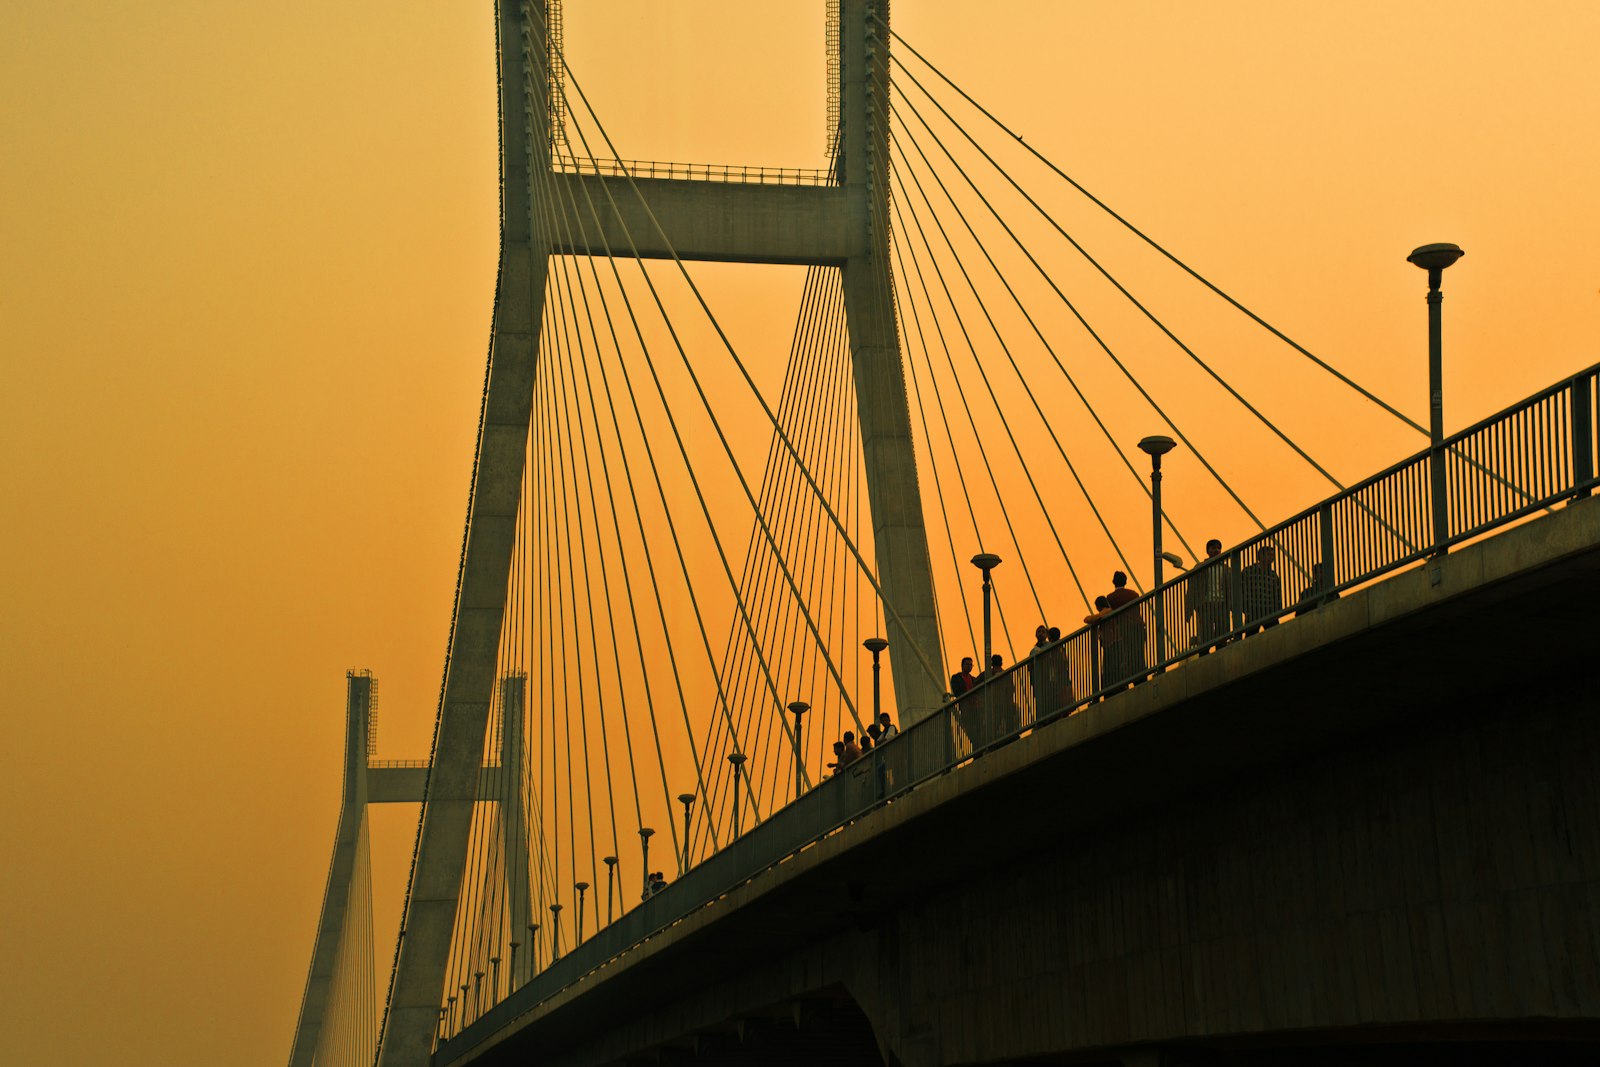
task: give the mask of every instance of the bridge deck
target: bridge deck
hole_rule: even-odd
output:
[[[619,953],[600,938],[588,942],[438,1051],[438,1063],[499,1062],[536,1047],[554,1062],[609,1062],[661,1045],[700,1024],[683,1004],[686,976],[745,976],[736,984],[720,982],[715,1010],[733,1017],[831,981],[817,968],[816,948],[874,927],[934,891],[1094,834],[1181,797],[1203,798],[1253,775],[1378,734],[1398,736],[1473,702],[1488,687],[1515,695],[1518,679],[1569,677],[1592,654],[1600,590],[1600,499],[1582,501],[1389,579],[1035,732],[899,797],[672,921],[695,902],[673,896],[694,887],[680,882],[638,910],[658,922],[647,938]],[[914,1007],[862,1004],[904,1042],[916,1029],[901,1017]],[[1600,830],[1588,824],[1578,847],[1585,863],[1600,865]],[[1577,994],[1590,1019],[1600,1015],[1600,990],[1591,974]],[[793,958],[788,982],[750,980],[766,965]],[[1123,1028],[1137,1039],[1174,1036],[1129,1024]],[[1594,962],[1600,947],[1582,946],[1575,958]],[[1547,965],[1518,961],[1530,974]],[[1589,886],[1600,882],[1600,870],[1588,871]]]

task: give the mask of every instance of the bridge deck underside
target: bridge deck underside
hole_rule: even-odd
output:
[[[619,1063],[837,987],[850,991],[892,1059],[909,1065],[1088,1056],[1159,1042],[1199,1051],[1356,1040],[1392,1046],[1487,1037],[1561,1040],[1591,1053],[1600,1047],[1600,689],[1593,670],[1600,610],[1600,502],[1592,499],[1394,578],[1046,728],[879,809],[671,927],[578,984],[441,1049],[440,1063],[512,1063],[537,1048],[542,1063]]]

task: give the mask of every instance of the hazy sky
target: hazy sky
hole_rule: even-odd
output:
[[[0,781],[0,1019],[11,1063],[277,1063],[285,1057],[305,976],[337,812],[344,669],[369,666],[381,679],[380,751],[391,758],[425,755],[449,622],[496,262],[494,45],[489,4],[355,2],[79,4],[10,0],[0,11],[0,480],[6,504],[0,549],[0,689],[9,764]],[[1415,244],[1454,240],[1469,253],[1447,276],[1447,428],[1459,427],[1600,358],[1600,99],[1593,76],[1600,7],[1592,3],[900,3],[895,27],[1068,171],[1275,323],[1419,419],[1425,417],[1424,279],[1403,257]],[[568,0],[568,54],[625,156],[820,167],[825,128],[821,1]],[[706,269],[708,291],[748,356],[781,367],[800,283],[797,270]],[[1344,431],[1336,420],[1308,429],[1356,478],[1417,445],[1407,435]],[[381,912],[398,894],[415,813],[385,812],[374,824]],[[1319,394],[1278,392],[1279,407],[1316,409]]]

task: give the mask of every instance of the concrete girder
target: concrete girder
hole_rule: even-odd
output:
[[[552,199],[559,205],[578,205],[581,212],[593,204],[596,215],[574,219],[570,234],[552,242],[552,253],[625,257],[635,254],[646,259],[672,259],[771,264],[842,265],[848,255],[845,190],[835,186],[742,183],[715,181],[605,176],[556,171],[550,174]]]

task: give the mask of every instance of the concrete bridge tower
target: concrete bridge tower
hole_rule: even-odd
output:
[[[381,1046],[380,1067],[425,1065],[431,1054],[478,788],[515,532],[549,256],[565,254],[831,266],[842,273],[879,581],[885,595],[892,678],[901,720],[909,726],[937,708],[942,687],[931,575],[892,295],[888,223],[888,0],[840,0],[840,143],[836,185],[763,184],[599,174],[552,167],[552,77],[559,62],[545,0],[500,0],[497,19],[502,80],[502,172],[504,224],[493,349],[438,739]],[[559,232],[550,222],[561,202],[601,205],[590,232]]]

